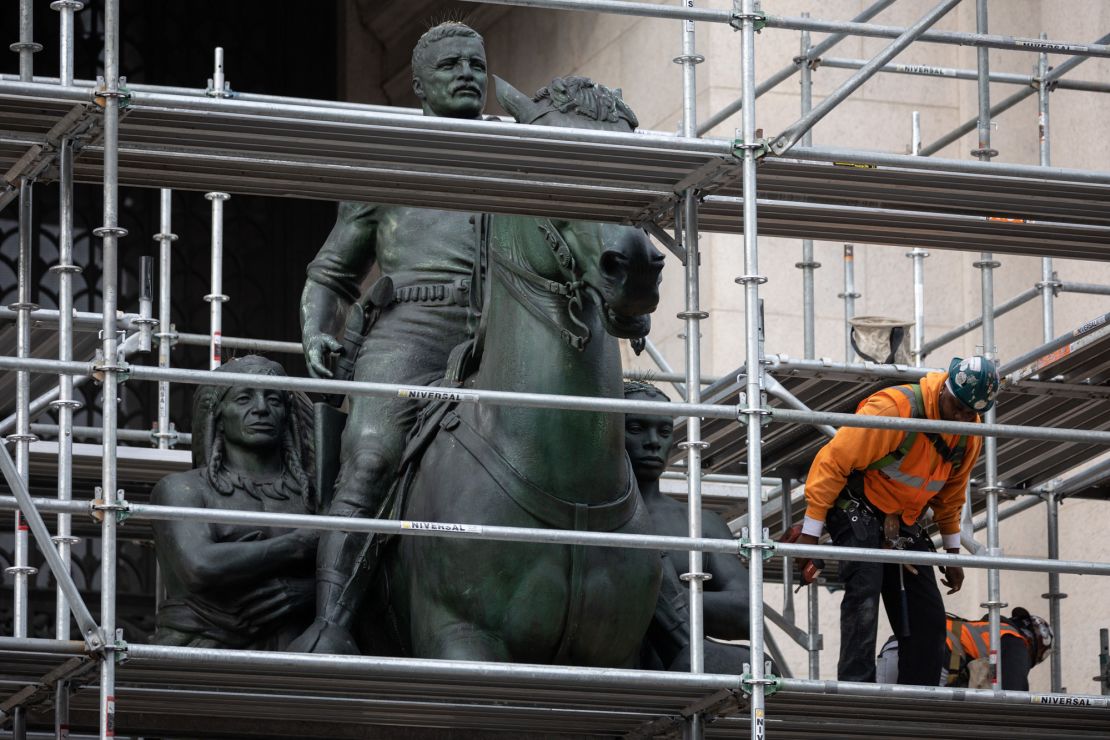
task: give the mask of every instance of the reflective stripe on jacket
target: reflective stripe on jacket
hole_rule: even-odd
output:
[[[830,442],[818,452],[806,481],[807,517],[824,522],[829,509],[845,487],[848,476],[855,470],[864,471],[864,486],[867,497],[875,506],[887,513],[899,513],[907,525],[916,522],[926,506],[931,506],[941,534],[950,535],[960,532],[959,520],[966,486],[981,449],[981,438],[967,437],[961,460],[955,456],[947,463],[927,434],[919,433],[915,435],[897,430],[842,427]],[[895,386],[874,393],[862,403],[856,413],[907,418],[913,418],[913,391],[907,386]],[[919,381],[923,418],[939,419],[939,398],[947,373],[929,373]],[[900,448],[912,435],[912,443],[893,467],[883,462]],[[960,445],[958,435],[936,435],[947,449],[954,450]],[[884,463],[875,469],[868,469],[877,463]]]
[[[949,617],[946,623],[947,634],[946,643],[948,650],[954,653],[961,652],[970,660],[989,656],[990,638],[990,626],[988,621],[982,621],[970,622]],[[1028,642],[1020,631],[1003,622],[1000,625],[1000,636],[1011,635]],[[952,647],[958,642],[960,646],[960,651],[956,651]]]

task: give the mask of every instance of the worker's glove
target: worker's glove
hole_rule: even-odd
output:
[[[799,589],[805,585],[809,585],[815,582],[826,565],[823,560],[800,557],[795,559],[798,563],[800,574],[800,582]],[[790,544],[799,542],[803,544],[817,544],[818,538],[811,535],[802,535],[802,525],[798,524],[793,526],[780,538],[779,542]]]

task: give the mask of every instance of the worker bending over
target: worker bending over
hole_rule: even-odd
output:
[[[980,437],[843,426],[814,459],[805,485],[807,508],[799,543],[815,545],[826,526],[835,546],[932,550],[931,542],[919,521],[926,508],[931,508],[947,553],[959,553],[960,516],[970,475],[981,450]],[[899,676],[904,684],[937,686],[943,661],[945,610],[931,567],[851,561],[843,561],[840,573],[846,589],[841,606],[841,643],[837,679],[872,683],[876,677],[875,652],[879,595],[900,638]],[[984,356],[952,360],[948,372],[930,372],[917,383],[891,387],[873,394],[861,403],[856,414],[966,422],[979,421],[979,414],[991,408],[1000,383],[995,364]],[[964,578],[962,568],[948,567],[942,582],[952,594],[960,589]]]
[[[1054,634],[1047,621],[1021,607],[1014,607],[1011,617],[1002,617],[1000,635],[1001,674],[999,679],[1002,690],[1029,691],[1028,675],[1030,670],[1045,659],[1053,646]],[[989,676],[990,632],[989,620],[985,614],[979,621],[967,621],[950,615],[947,620],[947,633],[944,668],[939,685],[957,688],[991,688]],[[898,640],[892,636],[883,647],[878,660],[877,679],[879,683],[898,683]]]

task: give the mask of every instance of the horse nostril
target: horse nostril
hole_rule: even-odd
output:
[[[608,276],[626,275],[628,271],[629,259],[625,256],[616,251],[608,250],[601,255],[600,262],[600,267],[603,273]]]

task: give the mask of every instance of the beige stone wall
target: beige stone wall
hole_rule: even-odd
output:
[[[537,89],[555,74],[581,73],[622,89],[646,128],[675,132],[681,116],[681,76],[671,59],[681,53],[681,25],[670,21],[516,8],[485,31],[492,69],[525,90]],[[871,80],[814,128],[814,144],[905,153],[910,149],[912,110],[920,111],[926,145],[978,113],[974,82],[889,75]],[[703,238],[702,306],[712,314],[703,327],[704,372],[715,375],[729,373],[743,362],[743,294],[732,278],[744,272],[740,239],[709,234]],[[1110,580],[1064,576],[1064,645],[1065,685],[1075,692],[1094,692],[1098,627],[1109,626]],[[766,303],[767,352],[802,356],[800,248],[797,240],[760,239],[760,271],[770,278],[762,293]],[[1099,0],[1009,0],[992,4],[991,32],[1032,37],[1044,30],[1054,39],[1085,41],[1110,24],[1110,5]],[[1100,169],[1110,166],[1110,145],[1098,134],[1110,111],[1109,96],[1060,90],[1052,95],[1052,165]],[[972,265],[978,254],[936,249],[926,261],[927,336],[934,336],[981,313],[980,274]],[[858,244],[856,250],[857,313],[912,317],[912,275],[906,249]],[[727,27],[700,24],[696,44],[708,61],[698,68],[698,116],[703,119],[739,95],[739,36]],[[843,359],[842,244],[817,242],[817,355]],[[999,117],[992,136],[1000,161],[1035,164],[1039,161],[1035,95]],[[1110,547],[1089,536],[1091,518],[1107,515],[1105,505],[1073,500],[1061,508],[1063,558],[1109,559]],[[675,317],[683,303],[681,266],[672,262],[665,271],[663,304],[656,316],[653,338],[676,369],[683,367],[682,325]],[[1041,308],[1035,301],[997,321],[998,352],[1006,360],[1040,341]],[[1042,506],[1004,523],[1002,545],[1009,555],[1045,554],[1044,511]],[[757,123],[769,135],[792,123],[800,113],[797,77],[758,100]],[[1024,290],[1040,279],[1040,259],[997,255],[1002,264],[995,277],[996,304]],[[786,65],[799,50],[798,33],[765,29],[758,38],[758,80]],[[859,0],[829,0],[821,3],[785,0],[766,4],[768,13],[848,19],[870,4]],[[1003,573],[1003,599],[1047,615],[1045,575]],[[975,66],[974,48],[915,44],[896,61],[965,68]],[[1056,302],[1057,335],[1108,309],[1105,296],[1062,295]],[[821,619],[826,648],[822,658],[822,677],[834,676],[838,646],[838,594],[821,594]],[[950,610],[976,617],[986,593],[985,574],[972,571],[963,592],[948,601]],[[1057,260],[1056,268],[1063,280],[1110,283],[1108,264]],[[900,1],[877,17],[875,22],[908,26],[933,3]],[[848,39],[829,53],[835,57],[868,58],[889,43],[881,39]],[[1029,72],[1035,55],[991,50],[992,70]],[[852,73],[824,67],[814,74],[816,104]],[[964,3],[936,28],[974,31],[974,3]],[[977,352],[982,338],[975,334],[941,349],[930,361],[942,365],[951,354]],[[1110,79],[1109,60],[1089,60],[1070,75],[1076,79]],[[937,155],[965,160],[976,143],[974,132]],[[1033,688],[1048,689],[1047,664],[1032,672]],[[1019,88],[996,83],[990,92],[996,102]],[[734,117],[711,134],[730,137],[740,119]],[[802,651],[789,649],[794,669],[805,672]],[[768,588],[768,603],[781,606],[781,589]],[[711,0],[698,6],[731,7],[729,0]],[[798,619],[804,624],[804,593],[798,596]]]

